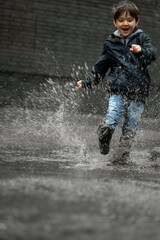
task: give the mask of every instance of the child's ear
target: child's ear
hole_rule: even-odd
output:
[[[136,23],[137,26],[139,23],[139,18]]]
[[[116,28],[117,26],[116,27],[116,22],[113,18],[113,22],[115,26]]]

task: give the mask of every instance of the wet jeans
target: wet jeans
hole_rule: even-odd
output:
[[[115,130],[116,125],[120,122],[122,114],[123,112],[125,119],[122,128],[122,137],[125,136],[127,136],[134,137],[141,118],[142,113],[144,109],[144,104],[140,102],[136,102],[132,100],[127,99],[127,97],[125,97],[118,95],[111,95],[109,99],[109,104],[107,113],[105,117],[105,120],[108,125],[112,127],[113,130]]]

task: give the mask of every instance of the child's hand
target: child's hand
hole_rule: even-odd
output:
[[[82,88],[82,81],[81,80],[77,82],[77,86],[79,90],[80,89]]]
[[[140,45],[132,44],[130,50],[131,51],[135,53],[138,53],[142,51],[141,46]]]

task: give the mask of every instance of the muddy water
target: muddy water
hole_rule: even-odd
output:
[[[137,239],[141,240],[152,239],[158,240],[160,235],[160,150],[159,113],[152,115],[153,107],[158,108],[155,99],[157,95],[155,93],[151,113],[144,113],[131,153],[127,166],[109,166],[109,161],[118,145],[121,127],[118,126],[112,140],[110,154],[106,156],[99,155],[98,142],[96,131],[97,126],[103,117],[107,104],[107,98],[101,88],[91,94],[77,91],[73,85],[69,83],[60,85],[49,79],[39,87],[38,91],[31,87],[21,100],[21,95],[14,97],[10,103],[3,106],[0,110],[1,114],[0,127],[1,131],[0,144],[0,239],[17,239],[62,239],[74,240],[85,239],[108,239],[123,240]]]

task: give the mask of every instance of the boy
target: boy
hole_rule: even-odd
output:
[[[109,36],[109,37],[105,42],[103,51],[97,62],[93,68],[90,75],[88,76],[86,80],[77,82],[78,88],[92,88],[93,85],[97,85],[101,79],[103,79],[107,71],[110,69],[107,79],[107,86],[109,94],[109,103],[108,110],[103,122],[98,126],[99,144],[101,154],[108,154],[110,142],[115,129],[121,118],[122,112],[125,112],[125,120],[122,128],[122,132],[118,153],[113,157],[112,162],[115,163],[120,163],[124,164],[129,154],[129,150],[137,130],[144,107],[145,102],[148,95],[150,84],[150,78],[147,67],[156,57],[156,51],[149,37],[140,29],[137,26],[139,22],[139,11],[137,7],[133,2],[127,1],[121,1],[113,9],[113,22],[117,30]]]

